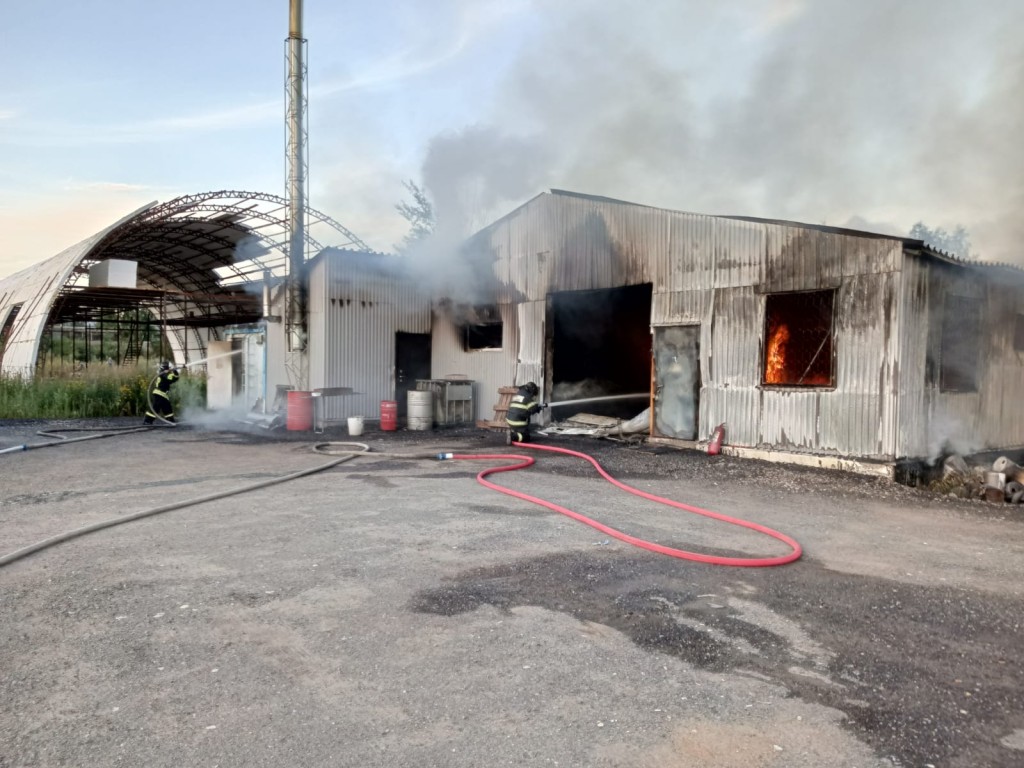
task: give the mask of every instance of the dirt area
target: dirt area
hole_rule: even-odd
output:
[[[180,508],[73,539],[0,568],[0,766],[551,766],[857,766],[1017,766],[1024,763],[1024,675],[1019,664],[1024,608],[1024,512],[1021,507],[955,499],[871,478],[648,446],[564,436],[544,442],[593,454],[613,476],[640,489],[770,526],[796,538],[805,550],[799,562],[776,568],[728,568],[680,560],[637,549],[564,516],[476,484],[476,472],[501,460],[444,462],[411,457],[434,453],[528,453],[504,445],[502,436],[469,428],[429,432],[374,432],[356,438],[382,455],[356,458],[295,480]],[[349,439],[340,430],[317,435],[217,425],[157,430],[0,455],[0,556],[64,531],[269,480],[328,463],[312,445]],[[579,459],[542,454],[529,470],[491,476],[498,483],[564,505],[615,528],[667,546],[733,556],[775,556],[787,547],[761,534],[657,505],[614,489]],[[0,422],[0,447],[48,441],[39,428],[130,426],[119,420],[87,423]]]

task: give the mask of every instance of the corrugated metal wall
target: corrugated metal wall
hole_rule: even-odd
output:
[[[309,282],[310,364],[310,388],[333,387],[350,387],[360,394],[343,397],[324,397],[324,413],[327,420],[338,420],[350,416],[379,417],[381,401],[395,398],[395,333],[400,332],[428,334],[431,330],[430,301],[417,293],[414,285],[381,269],[365,269],[367,255],[329,250],[312,263]],[[371,266],[376,256],[370,255]]]
[[[519,306],[507,303],[498,305],[502,320],[503,330],[502,348],[466,351],[456,324],[448,313],[435,312],[431,363],[432,375],[438,379],[453,374],[462,374],[474,382],[474,417],[488,419],[493,416],[493,408],[497,403],[499,387],[512,385],[516,380],[517,351],[520,347],[519,329],[523,328],[528,335],[539,327],[543,329],[543,302],[541,302],[541,318],[538,324],[531,309],[536,303],[528,302]]]
[[[1014,334],[1018,315],[1024,315],[1024,292],[1019,279],[998,282],[974,270],[913,256],[906,257],[901,296],[901,371],[899,394],[899,456],[937,456],[946,448],[962,452],[1021,446],[1024,442],[1024,351],[1014,350]],[[981,299],[982,309],[978,363],[978,392],[942,392],[938,373],[943,355],[941,333],[946,296],[951,295]]]
[[[929,409],[948,414],[978,413],[978,403],[962,396],[929,398],[923,384],[928,321],[928,279],[915,264],[904,274],[904,243],[899,238],[876,237],[793,225],[688,214],[572,194],[543,194],[475,236],[476,246],[494,258],[500,300],[517,308],[513,313],[502,307],[506,325],[513,320],[520,333],[519,345],[506,344],[500,353],[464,352],[452,330],[435,330],[435,367],[475,373],[489,387],[532,379],[542,383],[545,364],[545,300],[553,292],[611,288],[652,283],[652,326],[701,324],[700,436],[706,438],[718,423],[726,422],[728,441],[733,445],[777,448],[879,458],[919,454],[928,440]],[[834,353],[835,388],[766,387],[761,384],[766,294],[817,290],[835,290]],[[970,426],[1002,441],[1020,433],[1021,408],[1010,414],[1012,393],[1024,390],[1019,354],[1007,356],[1007,344],[1012,345],[1012,323],[1011,330],[992,338],[991,358],[1002,361],[992,366],[979,397],[1005,405],[990,408],[984,420]],[[992,284],[989,301],[1001,315],[1021,311],[1019,290],[1002,293]]]
[[[688,214],[571,195],[542,195],[477,236],[496,258],[495,273],[505,283],[501,295],[519,303],[516,319],[521,335],[518,349],[507,345],[498,358],[490,357],[489,375],[505,377],[517,362],[515,384],[531,379],[543,382],[545,301],[548,293],[653,284],[651,325],[701,324],[702,383],[699,433],[705,438],[718,422],[726,422],[731,444],[836,452],[844,455],[879,456],[892,454],[895,444],[895,401],[893,380],[897,345],[893,325],[902,243],[894,239],[850,236],[799,227]],[[836,289],[836,389],[770,389],[761,387],[761,353],[766,292]],[[443,350],[444,365],[455,366],[479,353],[466,353],[453,344]],[[435,364],[442,351],[435,341]]]

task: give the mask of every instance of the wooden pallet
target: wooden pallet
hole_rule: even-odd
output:
[[[498,404],[494,406],[494,416],[492,420],[477,420],[475,425],[479,428],[497,430],[507,430],[506,416],[513,396],[518,392],[518,387],[500,387],[498,391],[499,397]]]

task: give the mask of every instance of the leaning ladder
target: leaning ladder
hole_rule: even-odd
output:
[[[508,427],[506,421],[506,417],[512,398],[518,391],[518,387],[500,387],[498,390],[499,399],[497,405],[494,406],[494,417],[490,420],[477,420],[476,425],[479,428],[495,430],[506,430]]]

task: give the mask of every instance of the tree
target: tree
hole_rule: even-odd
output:
[[[967,229],[961,225],[957,225],[951,233],[940,227],[933,229],[919,221],[910,230],[909,237],[923,241],[928,245],[939,250],[952,254],[963,259],[975,258],[977,255],[972,255],[970,238]]]
[[[402,217],[409,222],[410,228],[401,243],[395,245],[396,250],[400,253],[407,253],[413,245],[429,237],[434,231],[436,224],[433,206],[425,191],[414,182],[409,180],[403,184],[412,197],[412,203],[401,201],[395,207]]]

